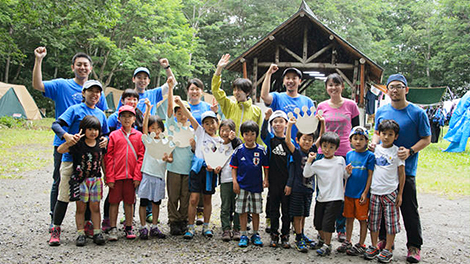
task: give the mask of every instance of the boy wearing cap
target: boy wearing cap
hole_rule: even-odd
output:
[[[431,133],[429,121],[424,110],[406,100],[406,95],[409,90],[406,78],[400,74],[393,74],[388,78],[387,85],[387,93],[391,99],[391,103],[383,106],[378,109],[375,116],[376,132],[373,137],[371,145],[372,152],[376,146],[380,141],[377,127],[383,120],[390,119],[395,120],[399,125],[402,132],[398,136],[394,143],[399,147],[398,156],[400,159],[405,160],[405,170],[406,178],[403,193],[403,201],[400,207],[406,231],[408,252],[407,261],[415,264],[421,260],[420,251],[423,242],[421,230],[420,215],[419,217],[416,187],[416,182],[415,178],[417,170],[418,160],[418,152],[430,144],[431,138]],[[378,249],[382,249],[386,243],[385,230],[382,226],[379,237]]]
[[[364,254],[366,247],[364,244],[367,233],[367,224],[369,204],[369,196],[368,196],[375,164],[375,157],[373,153],[367,149],[369,138],[369,133],[364,127],[356,126],[350,131],[349,140],[353,150],[349,151],[346,156],[346,164],[351,164],[352,168],[352,172],[346,184],[345,190],[344,207],[343,214],[346,219],[346,239],[341,246],[337,248],[338,252],[356,256]],[[360,223],[360,234],[359,243],[352,246],[351,240],[355,217]]]
[[[302,81],[302,72],[296,68],[288,68],[283,72],[282,77],[283,84],[286,88],[286,92],[279,93],[277,92],[270,92],[271,80],[271,76],[280,68],[275,64],[271,64],[271,65],[267,72],[261,88],[261,97],[267,107],[268,105],[273,111],[280,110],[284,111],[287,114],[292,112],[297,119],[297,115],[294,111],[295,108],[299,108],[302,116],[304,113],[301,107],[306,106],[310,109],[314,104],[311,99],[297,92]],[[295,143],[295,138],[297,134],[297,129],[294,125],[292,129],[292,139]],[[314,114],[309,111],[308,109],[307,114]]]
[[[290,222],[289,210],[290,196],[285,195],[285,188],[289,176],[288,169],[288,163],[290,156],[285,140],[285,135],[288,119],[285,112],[278,110],[273,113],[272,109],[268,108],[265,113],[265,117],[261,131],[261,138],[266,145],[269,158],[270,175],[269,176],[269,188],[267,210],[270,210],[269,214],[271,223],[271,238],[270,247],[277,247],[279,244],[279,238],[280,234],[282,248],[290,248],[289,240]],[[282,212],[282,223],[281,234],[279,233],[279,226],[280,208]],[[273,130],[268,132],[268,126]]]
[[[118,212],[118,206],[121,201],[124,201],[125,221],[125,234],[127,239],[134,239],[136,236],[132,230],[133,212],[132,208],[135,201],[135,190],[139,185],[142,178],[141,170],[145,148],[142,139],[142,133],[133,128],[136,116],[133,106],[125,105],[119,108],[119,121],[123,124],[121,128],[112,132],[109,139],[108,151],[105,157],[106,177],[106,181],[110,189],[109,193],[110,211],[110,223],[111,227],[108,240],[113,241],[119,240],[116,227]]]
[[[34,50],[35,60],[32,77],[32,82],[33,88],[43,93],[43,95],[53,100],[55,104],[55,115],[56,121],[70,106],[82,103],[82,86],[87,81],[92,69],[92,60],[87,54],[80,52],[73,56],[71,68],[74,73],[74,78],[66,79],[61,78],[48,81],[42,81],[42,62],[47,53],[46,47],[39,47]],[[50,214],[52,219],[54,208],[57,201],[58,191],[60,180],[60,175],[59,171],[61,166],[62,154],[58,153],[57,148],[66,141],[64,141],[55,136],[53,141],[54,151],[54,160],[53,183],[51,188],[50,201]],[[104,111],[108,109],[107,103],[103,94],[102,94],[98,103],[97,107]],[[51,228],[53,224],[51,222]],[[49,232],[53,231],[50,229]]]
[[[103,111],[95,106],[99,102],[102,91],[102,86],[100,82],[93,80],[89,80],[84,83],[82,91],[83,102],[79,104],[69,107],[52,125],[52,129],[58,138],[70,144],[76,144],[80,138],[73,136],[79,132],[79,123],[85,116],[90,115],[97,117],[101,124],[102,128],[102,134],[106,136],[109,132],[107,124],[106,116]],[[65,216],[69,200],[69,184],[70,178],[73,172],[73,160],[69,152],[62,155],[62,161],[60,169],[60,174],[61,178],[59,186],[58,200],[54,208],[53,225],[49,245],[56,246],[60,244],[60,226]],[[104,137],[99,147],[106,148],[108,139]],[[100,223],[96,223],[94,229],[98,232]]]

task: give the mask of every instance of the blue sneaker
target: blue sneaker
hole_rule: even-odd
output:
[[[295,246],[298,251],[303,253],[307,253],[308,251],[308,250],[305,240],[301,239],[300,241],[295,241]]]
[[[238,244],[239,247],[247,247],[249,242],[248,237],[246,235],[242,235],[240,238],[240,240]]]
[[[302,232],[302,240],[304,240],[307,245],[309,245],[314,242],[314,241],[309,238],[304,234]]]
[[[188,228],[188,229],[183,236],[184,239],[192,239],[194,236],[194,229]]]
[[[261,238],[259,234],[253,234],[251,238],[251,243],[252,241],[253,245],[262,247],[263,245],[263,241],[262,243]]]

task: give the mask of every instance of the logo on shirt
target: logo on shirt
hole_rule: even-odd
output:
[[[391,165],[391,160],[389,161],[386,157],[382,156],[376,159],[376,164],[380,166],[386,166]]]
[[[259,153],[257,152],[255,152],[254,155],[254,157],[259,157]]]
[[[246,160],[244,156],[243,158],[242,156],[241,161],[245,161]]]
[[[286,152],[284,150],[281,143],[280,145],[279,143],[279,145],[275,147],[272,151],[273,154],[280,156],[286,156]]]
[[[259,163],[260,161],[260,158],[255,158],[257,157],[253,158],[253,163],[256,167]],[[259,153],[254,153],[257,154]]]
[[[82,100],[83,96],[81,92],[78,92],[72,95],[73,100],[77,103],[75,104],[78,104],[82,102]]]

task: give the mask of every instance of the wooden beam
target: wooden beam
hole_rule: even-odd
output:
[[[278,64],[279,62],[279,45],[276,45],[275,58],[275,64]]]
[[[302,58],[292,51],[288,49],[288,48],[283,45],[279,45],[279,47],[285,51],[297,60],[302,63],[304,62]]]
[[[335,69],[338,73],[351,88],[355,87],[354,86],[353,84],[345,74],[339,69]]]
[[[359,68],[359,64],[358,60],[355,60],[354,65],[353,77],[353,81],[354,87],[352,87],[351,95],[351,99],[354,99],[354,97],[356,94],[356,89],[358,77]]]
[[[244,60],[243,63],[243,78],[248,79],[247,72],[246,60]]]
[[[360,106],[363,106],[364,104],[364,99],[365,81],[365,65],[366,64],[362,63],[360,65],[360,96],[359,100]]]
[[[265,76],[266,78],[266,73],[262,75],[260,79],[258,79],[254,85],[257,86],[261,84],[262,81],[263,83]]]
[[[329,49],[333,47],[333,44],[330,44],[328,45],[317,52],[308,58],[305,62],[308,63],[315,59],[321,55]]]
[[[352,70],[354,66],[355,65],[343,63],[332,64],[328,63],[309,63],[289,62],[278,62],[280,63],[275,63],[280,67],[290,67],[305,68],[309,68],[330,69],[336,69],[336,68],[348,70]],[[268,67],[273,63],[269,62],[261,62],[257,65],[260,67]]]
[[[253,84],[256,84],[257,80],[258,70],[258,57],[255,57],[253,60]],[[257,85],[254,85],[253,93],[254,102],[259,102],[258,98],[257,97]]]
[[[299,88],[299,93],[305,95],[305,92],[310,85],[316,80],[314,79],[307,79],[309,80],[304,80]]]
[[[306,62],[308,53],[308,37],[307,39],[308,29],[306,25],[305,26],[304,30],[303,43],[303,48],[302,61],[305,62]]]

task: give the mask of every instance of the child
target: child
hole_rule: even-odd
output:
[[[194,155],[192,150],[194,147],[194,139],[191,139],[191,146],[185,147],[176,146],[170,156],[173,160],[173,162],[167,164],[167,181],[168,203],[168,215],[171,235],[182,235],[186,230],[188,215],[189,197],[188,180],[191,167],[191,161]],[[168,128],[172,126],[178,129],[177,123],[184,124],[189,121],[178,104],[174,106],[173,90],[171,87],[168,92],[168,107],[167,111],[168,115],[166,124],[168,133],[170,135],[174,134]],[[189,105],[185,104],[186,108],[190,110]]]
[[[393,120],[383,120],[378,126],[379,135],[382,145],[377,145],[374,152],[376,161],[370,189],[371,194],[370,205],[369,226],[372,246],[371,244],[364,254],[365,259],[373,259],[376,257],[381,262],[389,263],[393,257],[392,248],[396,234],[400,231],[399,215],[399,208],[402,202],[402,196],[405,179],[405,161],[399,159],[397,155],[399,148],[392,143],[397,139],[400,128],[397,122]],[[386,244],[384,249],[380,253],[377,247],[377,243],[382,214],[384,218],[386,229]]]
[[[336,216],[340,213],[344,197],[343,180],[348,178],[344,158],[339,156],[334,156],[335,152],[338,148],[340,143],[340,137],[334,132],[325,132],[320,139],[320,144],[324,158],[314,162],[316,154],[310,152],[303,172],[304,178],[310,178],[316,174],[317,186],[318,192],[314,212],[314,223],[315,227],[319,232],[321,238],[324,242],[321,248],[317,249],[317,254],[321,256],[329,255],[331,252],[331,240],[332,234],[335,230],[335,222]],[[349,163],[348,169],[353,169]]]
[[[188,229],[184,235],[184,239],[192,239],[195,232],[194,221],[195,223],[196,210],[201,192],[203,193],[204,213],[204,220],[202,232],[203,235],[209,238],[213,237],[213,232],[209,229],[209,225],[212,209],[211,199],[213,194],[215,193],[215,189],[217,178],[212,168],[208,168],[205,164],[203,150],[213,145],[219,144],[223,144],[223,140],[217,135],[218,121],[216,114],[212,111],[206,111],[201,116],[202,125],[199,125],[197,121],[192,115],[190,111],[186,108],[180,98],[176,96],[175,102],[183,111],[184,115],[188,117],[192,126],[195,130],[196,141],[195,154],[193,165],[190,173],[189,180],[190,202],[188,210]]]
[[[141,224],[140,234],[139,238],[144,240],[148,239],[149,233],[146,220],[146,208],[151,201],[152,205],[152,213],[153,217],[152,222],[152,227],[150,231],[150,236],[155,236],[158,238],[165,238],[166,236],[162,233],[158,227],[159,209],[161,202],[165,195],[165,182],[164,180],[167,162],[171,163],[173,160],[166,152],[161,160],[153,158],[146,149],[142,164],[142,180],[138,192],[140,199],[139,213]],[[160,135],[164,132],[164,125],[162,119],[157,116],[150,116],[150,112],[152,107],[149,100],[145,99],[146,109],[143,122],[143,134],[142,138],[143,142],[153,131],[155,134],[155,139],[161,139]],[[168,81],[171,90],[173,84],[171,76]]]
[[[235,212],[240,215],[241,232],[241,236],[238,247],[247,247],[249,242],[247,235],[247,213],[252,213],[253,229],[253,234],[250,241],[256,246],[264,246],[258,233],[259,227],[259,215],[262,211],[262,198],[261,193],[264,188],[268,187],[268,177],[269,161],[264,147],[256,143],[259,132],[259,126],[255,122],[250,120],[245,122],[241,125],[240,130],[245,142],[236,149],[232,157],[230,164],[232,168],[233,187],[233,191],[237,194]],[[264,181],[263,178],[263,173],[262,166],[264,169]]]
[[[312,199],[312,195],[314,191],[314,184],[313,179],[306,179],[302,176],[306,160],[309,153],[318,151],[316,142],[318,137],[314,133],[310,134],[302,134],[301,132],[297,132],[296,141],[299,146],[297,149],[291,139],[291,133],[293,125],[297,122],[293,116],[288,122],[288,124],[285,141],[289,151],[292,156],[292,164],[289,165],[289,177],[285,189],[285,194],[290,197],[290,201],[289,214],[293,219],[294,230],[296,235],[295,240],[295,246],[298,251],[304,253],[308,252],[307,244],[314,242],[304,234],[305,218],[309,216]],[[324,131],[324,122],[320,115],[315,116],[321,121],[320,135],[322,135]]]
[[[101,134],[101,125],[99,120],[94,116],[88,115],[83,118],[79,125],[80,132],[73,137],[80,140],[77,142],[66,142],[59,146],[57,151],[62,154],[68,152],[72,155],[73,163],[73,172],[70,183],[76,183],[71,186],[71,194],[76,202],[76,214],[75,216],[78,234],[76,242],[76,246],[84,246],[86,242],[86,237],[84,229],[85,221],[85,212],[88,201],[90,204],[92,223],[101,223],[100,214],[100,202],[102,195],[103,184],[101,178],[101,162],[105,149],[100,148],[98,140]],[[103,245],[105,240],[98,225],[98,229],[94,232],[93,242],[98,245]]]
[[[118,241],[118,235],[116,225],[118,213],[118,206],[121,201],[124,201],[125,224],[125,233],[127,239],[135,239],[135,235],[132,228],[133,214],[133,205],[135,202],[135,190],[139,185],[142,178],[141,170],[145,148],[142,139],[142,133],[133,128],[136,117],[134,108],[128,105],[124,105],[119,110],[119,120],[122,125],[121,129],[113,131],[110,136],[109,141],[108,151],[105,157],[106,177],[107,183],[110,189],[109,193],[110,211],[110,228],[108,240],[113,241]]]
[[[289,239],[290,226],[289,205],[290,201],[289,196],[285,195],[285,187],[289,178],[288,169],[288,162],[290,158],[290,154],[287,146],[285,142],[285,132],[288,120],[286,113],[279,109],[273,113],[272,109],[268,108],[265,114],[265,119],[262,126],[261,133],[261,137],[267,147],[269,158],[270,175],[269,180],[268,207],[270,212],[271,231],[270,229],[271,238],[270,247],[277,247],[279,242],[279,219],[280,215],[279,210],[282,205],[282,218],[281,241],[281,246],[286,249],[290,248]],[[268,132],[268,126],[271,126],[273,132]]]
[[[95,80],[89,80],[84,83],[82,92],[83,102],[79,104],[69,107],[52,125],[52,129],[60,139],[65,139],[69,145],[76,144],[79,140],[79,136],[75,135],[79,133],[79,125],[81,121],[85,116],[90,115],[97,117],[100,122],[103,135],[108,135],[108,129],[106,117],[103,111],[96,107],[99,101],[102,90],[102,84]],[[49,246],[56,246],[60,245],[60,226],[64,219],[70,198],[70,189],[69,182],[73,172],[73,160],[70,153],[65,153],[62,157],[61,169],[60,170],[61,180],[59,186],[59,191],[58,200],[55,206],[53,218],[53,227],[51,231],[51,237],[49,241]],[[106,148],[108,140],[105,136],[101,136],[99,146],[102,148]],[[100,227],[99,221],[93,229],[98,235]]]
[[[353,150],[349,151],[346,156],[346,164],[352,164],[352,171],[345,188],[344,209],[343,214],[346,219],[346,239],[341,246],[337,248],[338,252],[356,256],[364,254],[366,247],[364,244],[367,233],[367,223],[369,203],[368,195],[369,191],[375,164],[375,157],[373,153],[367,149],[369,138],[369,132],[364,128],[356,125],[350,133],[349,139]],[[358,219],[360,223],[360,235],[359,242],[352,247],[351,239],[354,222],[354,218]]]
[[[233,184],[232,169],[229,164],[229,161],[222,168],[220,172],[220,186],[221,208],[220,218],[221,220],[223,233],[222,236],[222,240],[226,242],[232,240],[240,240],[240,222],[238,213],[235,212],[235,199],[236,195],[233,190]],[[222,120],[219,129],[219,135],[224,141],[223,145],[228,147],[226,151],[231,151],[237,148],[243,142],[235,135],[235,124],[231,119]],[[233,233],[232,230],[232,221],[233,223]]]
[[[135,109],[136,113],[136,118],[135,127],[137,130],[142,132],[143,114],[141,110],[137,108],[137,104],[139,101],[139,94],[133,89],[127,89],[122,93],[121,97],[121,101],[120,101],[122,105],[129,105],[133,107]],[[118,111],[116,111],[108,117],[108,124],[110,132],[121,128],[121,124],[118,120]]]

